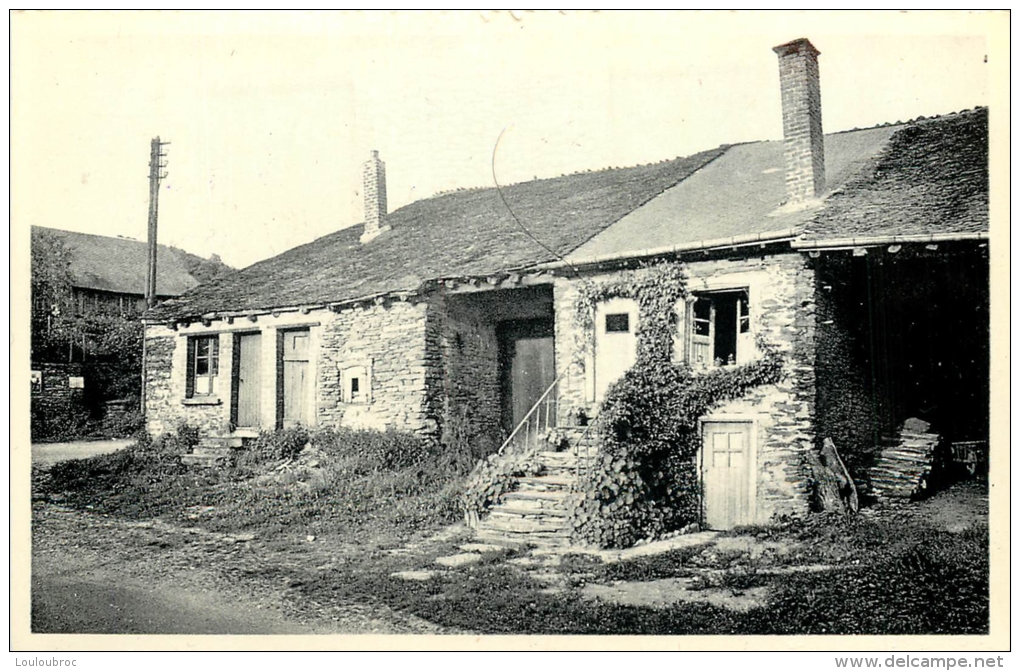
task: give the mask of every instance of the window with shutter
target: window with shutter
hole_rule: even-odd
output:
[[[749,293],[747,289],[700,293],[696,295],[693,305],[690,336],[691,350],[691,365],[696,368],[706,368],[732,365],[753,359],[755,349],[753,339]]]

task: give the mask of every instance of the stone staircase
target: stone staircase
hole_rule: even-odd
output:
[[[217,467],[228,466],[232,464],[235,451],[244,447],[244,437],[239,435],[226,435],[216,436],[210,435],[202,437],[191,453],[181,457],[182,463],[189,466],[208,467]]]
[[[491,508],[475,525],[475,535],[480,542],[507,545],[531,544],[542,547],[570,545],[570,517],[578,494],[576,490],[579,468],[583,467],[589,452],[593,457],[595,450],[591,433],[585,433],[585,427],[571,426],[552,429],[545,442],[550,449],[538,452],[537,459],[543,466],[543,472],[538,476],[517,478],[515,490],[504,495],[499,503]]]

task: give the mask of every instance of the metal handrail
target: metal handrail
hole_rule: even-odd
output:
[[[538,409],[557,386],[562,378],[565,377],[569,369],[558,376],[546,390],[500,447],[496,454],[502,455],[508,446],[514,442],[521,430],[527,426],[525,437],[530,433],[530,421]],[[549,414],[547,405],[546,410],[546,424],[548,427],[548,422]]]
[[[579,482],[587,468],[591,460],[590,447],[587,441],[589,435],[594,429],[601,416],[597,415],[590,419],[584,430],[578,440],[578,445],[584,444],[585,455],[583,460],[578,452],[576,472]]]

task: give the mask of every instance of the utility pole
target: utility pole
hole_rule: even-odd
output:
[[[161,160],[167,156],[160,150],[170,142],[161,142],[158,136],[151,140],[149,168],[149,201],[147,251],[147,263],[145,293],[147,308],[151,309],[156,305],[157,291],[156,275],[157,267],[157,228],[159,185],[161,180],[167,177],[168,173],[164,170],[167,164]],[[140,409],[144,417],[146,413],[147,359],[145,339],[143,333],[142,344],[142,359]]]
[[[167,177],[168,173],[164,170],[167,164],[161,160],[167,156],[161,152],[162,147],[171,144],[167,142],[161,142],[158,136],[151,141],[149,168],[149,181],[150,185],[148,223],[148,250],[147,276],[145,292],[146,305],[150,309],[156,305],[157,289],[156,282],[157,260],[157,229],[159,185],[161,180]]]

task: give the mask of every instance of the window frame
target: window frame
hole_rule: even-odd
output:
[[[341,401],[346,404],[357,405],[366,405],[371,404],[373,400],[372,377],[372,362],[358,362],[343,367],[340,374],[341,390]],[[352,388],[355,380],[358,384],[358,390],[355,395]]]
[[[751,284],[736,284],[709,288],[691,292],[691,298],[687,307],[687,340],[688,364],[696,371],[704,371],[747,363],[756,359],[758,352],[752,341],[755,330],[751,304],[755,301]],[[716,316],[719,305],[711,298],[722,294],[736,294],[734,322],[735,353],[733,362],[717,364],[715,360],[716,339],[718,335]],[[708,345],[709,359],[701,362],[695,361],[695,351],[699,343]],[[696,306],[700,300],[708,301],[709,315],[708,319],[697,317]],[[707,334],[698,334],[697,323],[707,323]],[[750,346],[746,343],[750,339]]]
[[[216,380],[219,375],[220,343],[219,334],[202,334],[188,337],[186,398],[216,398]],[[205,372],[199,373],[199,362],[205,362]],[[201,343],[207,343],[205,353],[200,353]],[[200,380],[209,380],[207,385],[200,385]],[[200,386],[206,388],[200,392]]]

